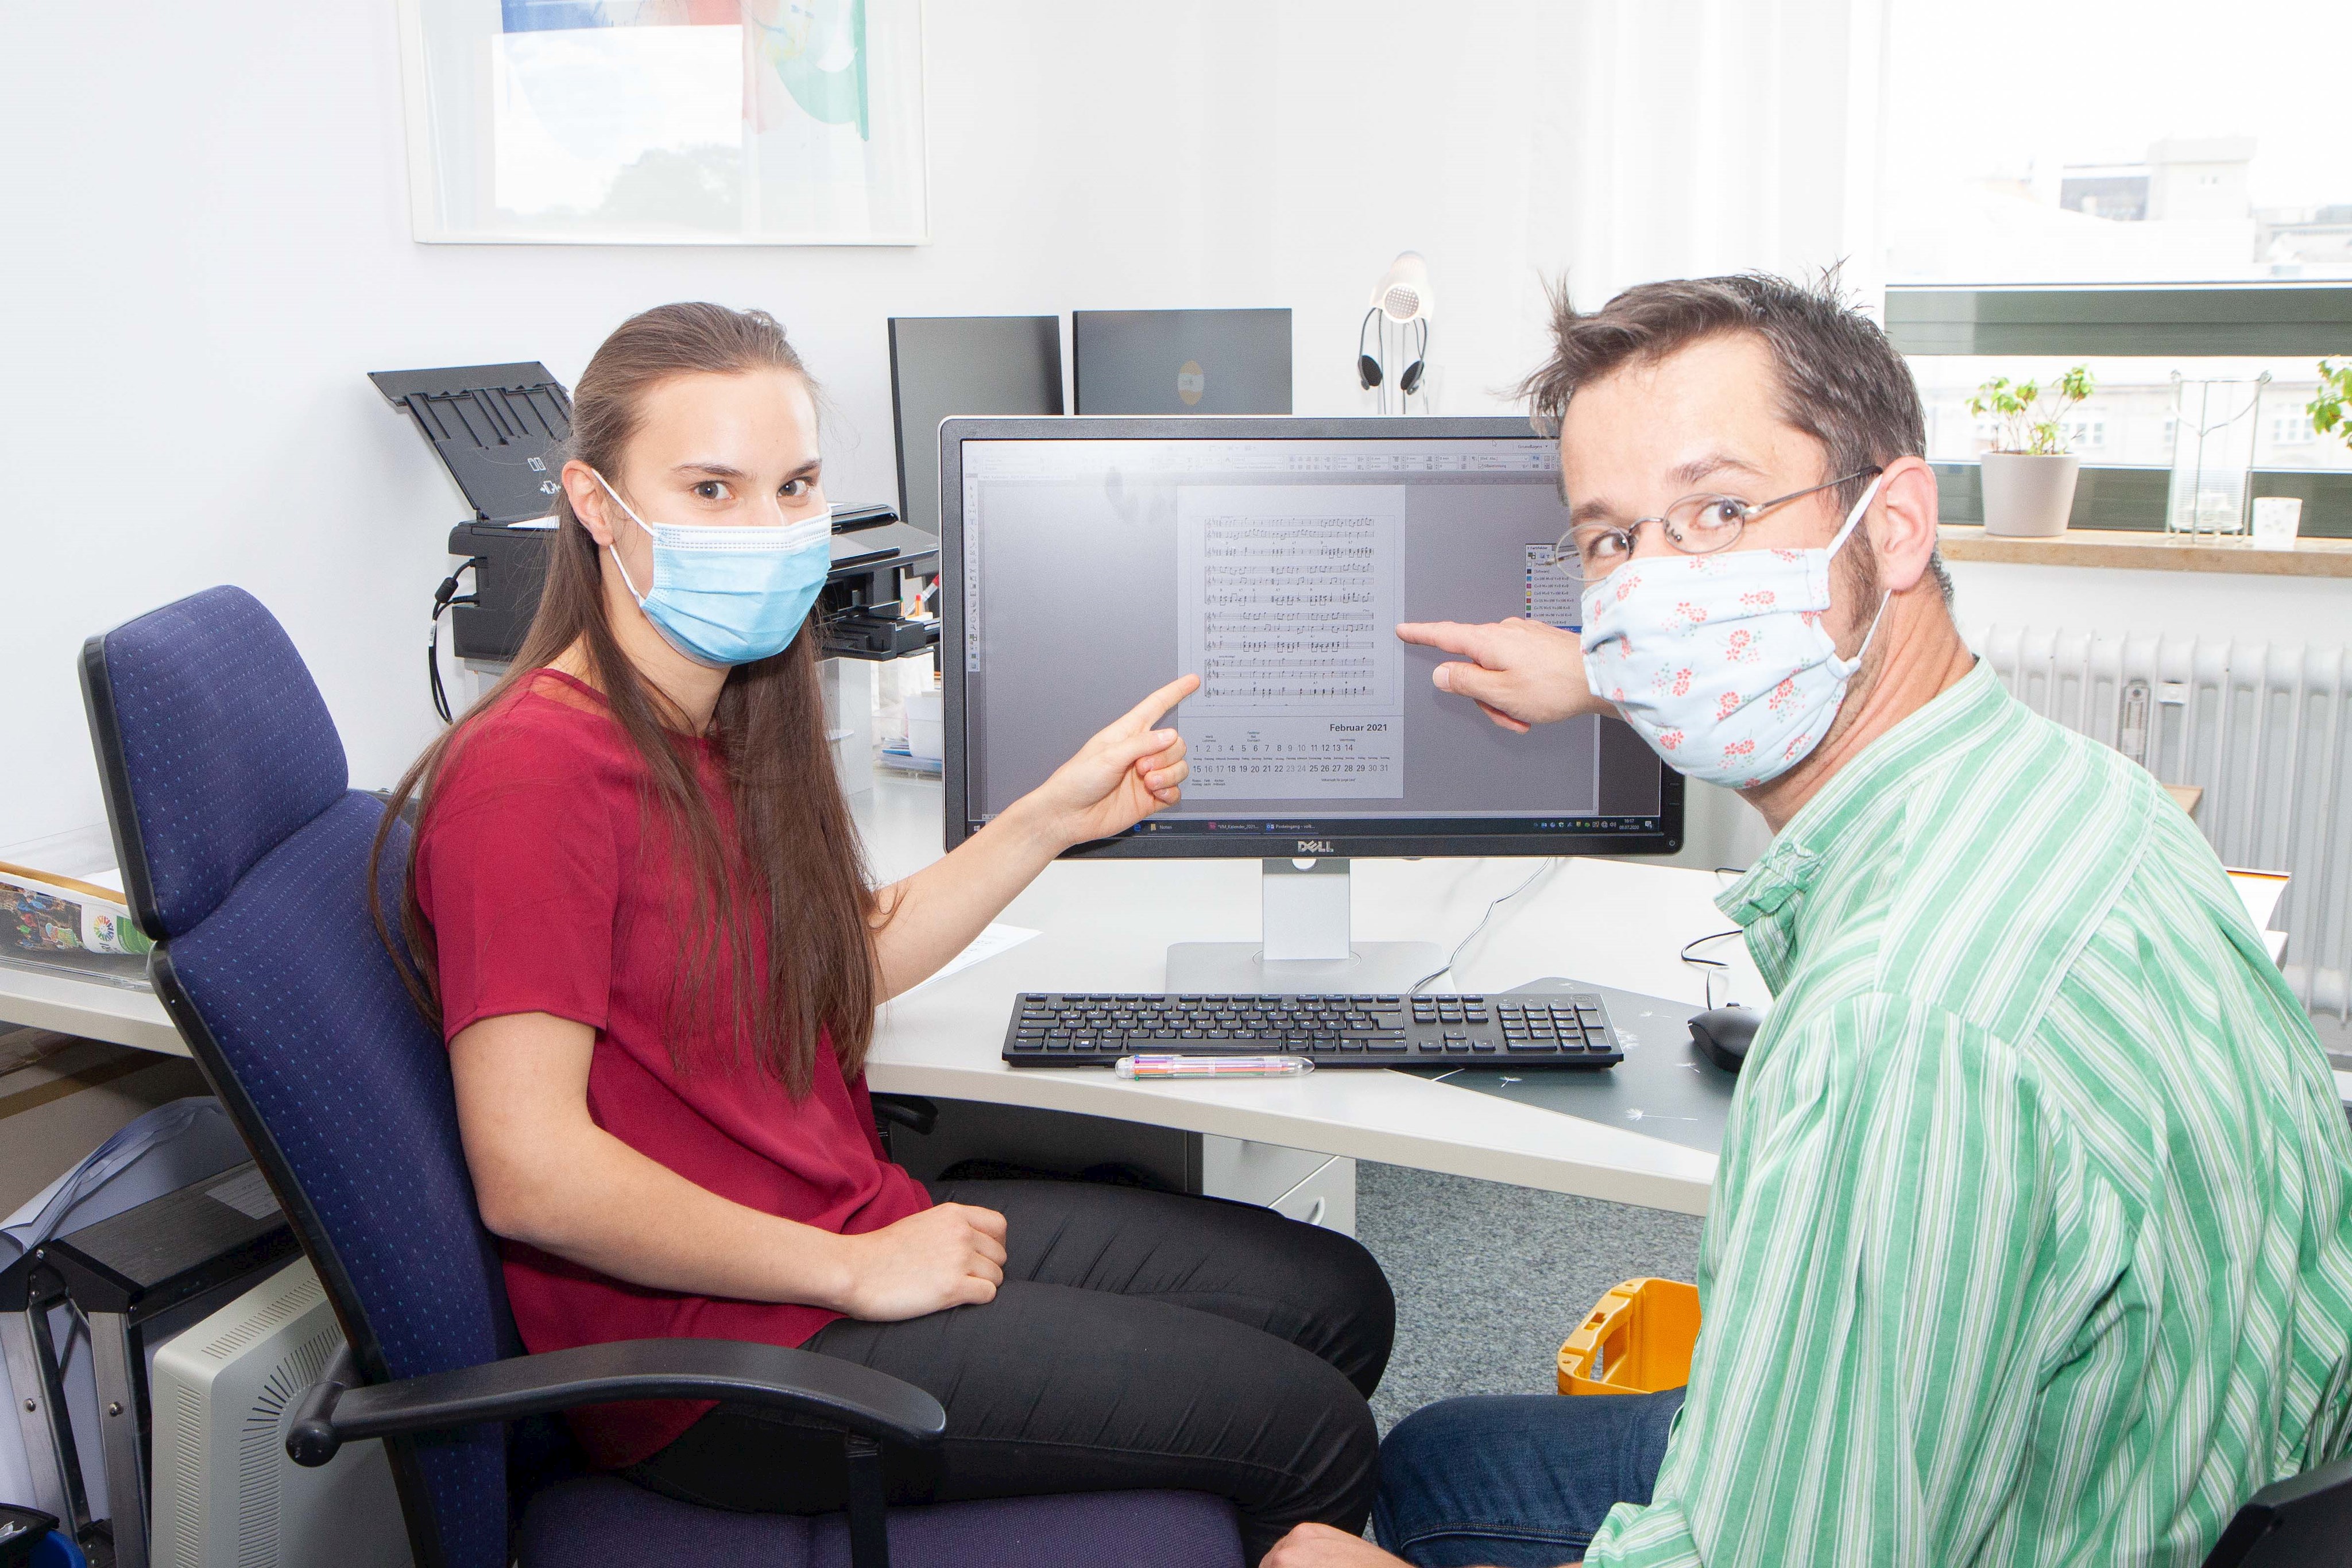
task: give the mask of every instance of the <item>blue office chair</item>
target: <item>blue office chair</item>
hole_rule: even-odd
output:
[[[347,787],[346,757],[322,699],[283,629],[254,597],[222,586],[131,621],[84,645],[81,679],[126,892],[140,925],[158,941],[150,966],[158,993],[279,1198],[342,1324],[349,1349],[299,1403],[286,1440],[298,1461],[322,1465],[344,1440],[384,1439],[418,1568],[494,1568],[625,1561],[651,1564],[849,1564],[956,1565],[1238,1565],[1241,1549],[1229,1503],[1192,1493],[1097,1493],[887,1510],[882,1498],[882,1447],[936,1443],[945,1415],[929,1395],[878,1372],[811,1353],[729,1341],[650,1340],[524,1355],[509,1315],[496,1247],[481,1225],[463,1155],[445,1046],[416,1012],[376,933],[365,897],[365,863],[383,804]],[[616,1477],[583,1475],[551,1413],[593,1403],[646,1398],[721,1398],[773,1409],[843,1432],[851,1478],[845,1518],[726,1514],[658,1496]],[[407,831],[397,827],[385,859],[388,896],[405,858]]]

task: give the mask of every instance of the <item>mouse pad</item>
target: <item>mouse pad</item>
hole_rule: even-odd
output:
[[[1599,1071],[1514,1071],[1506,1067],[1398,1069],[1426,1078],[1638,1132],[1712,1154],[1718,1153],[1736,1079],[1706,1061],[1689,1039],[1688,1019],[1703,1009],[1689,1004],[1559,977],[1546,977],[1501,994],[1558,994],[1579,990],[1601,995],[1626,1058],[1615,1067]]]

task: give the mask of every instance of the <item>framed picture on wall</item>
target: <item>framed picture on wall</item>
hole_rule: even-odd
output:
[[[921,0],[399,0],[414,236],[436,243],[908,245],[929,241]]]

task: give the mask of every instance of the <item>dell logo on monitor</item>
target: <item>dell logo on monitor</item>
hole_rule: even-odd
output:
[[[1335,852],[1331,841],[1311,840],[1300,840],[1297,841],[1297,854],[1303,856],[1332,855]]]

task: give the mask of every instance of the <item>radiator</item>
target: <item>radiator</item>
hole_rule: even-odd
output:
[[[2352,657],[2342,643],[2263,643],[2179,634],[2114,634],[1995,624],[1963,629],[1968,641],[2013,694],[2039,713],[2124,752],[2165,782],[2202,787],[2196,821],[2226,865],[2291,873],[2292,883],[2272,925],[2290,935],[2283,964],[2290,987],[2314,1015],[2352,1021]]]

